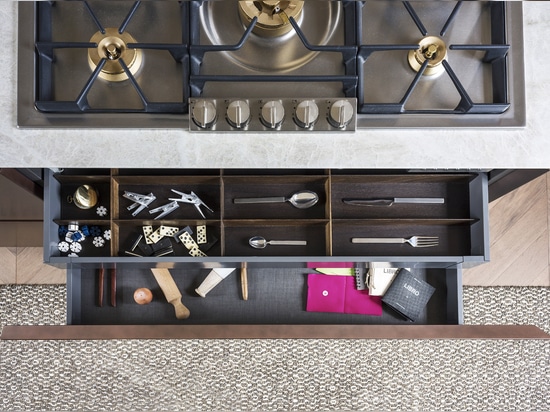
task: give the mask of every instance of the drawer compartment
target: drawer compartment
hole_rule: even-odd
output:
[[[131,325],[166,324],[189,325],[224,324],[230,325],[283,324],[381,324],[411,324],[383,304],[383,316],[314,312],[306,312],[307,292],[307,275],[316,271],[312,269],[288,269],[248,268],[248,283],[249,297],[247,301],[242,300],[238,268],[202,298],[194,292],[210,271],[205,269],[169,269],[182,295],[182,302],[191,312],[189,319],[177,320],[173,306],[167,302],[150,269],[135,265],[117,266],[117,307],[110,306],[109,289],[109,271],[105,270],[105,290],[103,306],[98,307],[98,267],[71,267],[68,272],[68,324],[81,325]],[[445,269],[413,269],[414,273],[435,287],[435,291],[418,321],[413,324],[429,325],[462,323],[461,271],[460,267]],[[153,292],[153,301],[145,306],[134,303],[133,293],[139,287],[146,287]]]
[[[356,220],[334,221],[333,226],[333,251],[336,256],[360,256],[364,255],[373,256],[451,256],[470,255],[472,251],[470,243],[471,231],[471,225],[476,222],[457,220],[380,220]],[[429,247],[414,247],[407,243],[399,244],[369,243],[352,243],[352,238],[403,238],[407,239],[413,236],[438,237],[438,245]]]
[[[210,264],[216,262],[264,261],[268,265],[311,260],[315,258],[338,261],[343,257],[368,262],[369,258],[398,256],[419,262],[482,262],[488,260],[487,177],[484,173],[417,173],[332,170],[256,170],[246,171],[217,169],[207,170],[150,170],[112,169],[83,171],[70,169],[62,173],[47,172],[45,178],[45,262],[66,264],[75,260],[85,263],[98,262],[100,257],[104,263],[126,262],[141,257],[155,263],[160,254],[132,250],[133,243],[146,226],[167,226],[180,228],[206,225],[210,238],[205,246],[198,245],[202,253],[191,253],[174,239],[169,239],[172,251],[161,256],[182,263]],[[75,254],[57,246],[64,239],[58,228],[75,222],[80,225],[101,227],[102,231],[109,230],[111,236],[100,249],[83,242],[82,251]],[[102,202],[107,204],[108,214],[100,216],[92,209],[83,211],[66,200],[83,183],[95,187]],[[408,245],[351,244],[352,237],[406,238],[417,235],[439,237],[439,245],[428,248],[414,248]],[[296,208],[288,202],[272,203],[234,203],[237,198],[288,198],[299,191],[311,191],[318,195],[318,202],[306,209]],[[181,196],[173,190],[188,194],[195,193],[213,212],[201,206],[204,217],[191,203],[182,203],[170,213],[155,220],[158,214],[149,212]],[[348,199],[365,201],[396,198],[440,199],[440,203],[396,203],[379,206],[349,204]],[[264,249],[253,249],[247,242],[253,236],[261,236],[268,240],[305,240],[306,246],[268,246]],[[134,209],[128,209],[135,202],[124,197],[125,191],[147,196],[150,192],[157,198],[133,217]]]
[[[262,220],[260,221],[230,221],[225,223],[225,255],[230,256],[324,256],[328,254],[326,240],[328,236],[328,221],[270,221]],[[261,249],[253,248],[248,241],[254,236],[261,236],[267,241],[305,241],[306,245],[268,245]]]
[[[406,218],[429,219],[470,219],[470,208],[469,199],[471,175],[423,175],[370,175],[332,176],[331,187],[332,218],[337,219],[371,219],[392,218],[401,219]],[[434,204],[426,203],[382,203],[378,205],[359,205],[345,204],[344,200],[356,199],[373,200],[392,200],[396,198],[423,198],[429,201],[435,199],[442,199],[443,203]]]
[[[328,176],[323,177],[295,175],[297,176],[228,176],[223,178],[224,186],[224,219],[241,219],[245,217],[252,219],[323,219],[328,218],[328,204],[327,200],[328,184]],[[289,198],[294,194],[306,190],[316,193],[319,199],[315,205],[304,209],[294,207],[290,202],[280,203],[258,203],[254,204],[246,203],[235,203],[235,199],[249,198],[247,199],[277,197]]]

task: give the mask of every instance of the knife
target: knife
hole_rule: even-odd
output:
[[[343,203],[351,205],[364,206],[390,206],[394,204],[445,204],[445,198],[386,198],[384,199],[342,199]]]

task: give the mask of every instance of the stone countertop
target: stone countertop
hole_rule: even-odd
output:
[[[280,133],[256,134],[190,133],[184,130],[166,129],[128,129],[113,131],[105,129],[86,130],[80,129],[18,129],[16,125],[17,41],[17,1],[0,1],[0,34],[6,45],[13,45],[0,60],[0,167],[126,167],[241,168],[433,168],[453,169],[458,168],[488,169],[495,168],[550,168],[550,116],[544,112],[550,92],[550,2],[539,1],[523,2],[527,125],[523,128],[503,129],[480,128],[476,129],[363,129],[354,133]]]

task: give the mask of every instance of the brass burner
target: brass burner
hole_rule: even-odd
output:
[[[426,36],[419,43],[419,49],[409,51],[408,58],[409,63],[412,69],[418,72],[425,61],[429,60],[428,64],[423,74],[424,75],[430,76],[438,74],[444,71],[444,66],[442,65],[442,61],[447,59],[447,50],[446,45],[443,40],[435,36]]]
[[[102,58],[108,58],[99,75],[101,78],[109,81],[118,82],[129,79],[118,59],[123,59],[132,74],[135,75],[141,66],[143,60],[141,50],[137,49],[131,49],[127,47],[127,43],[138,43],[128,32],[121,33],[115,28],[106,28],[104,34],[99,31],[94,34],[90,40],[91,43],[96,43],[98,47],[88,49],[88,61],[91,69],[95,70]]]
[[[293,17],[297,22],[300,17],[303,9],[304,1],[297,0],[281,1],[275,0],[253,1],[239,1],[239,10],[242,21],[248,26],[254,17],[259,18],[253,30],[254,33],[262,36],[269,37],[282,36],[293,29],[288,17]]]

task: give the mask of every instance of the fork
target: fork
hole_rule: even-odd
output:
[[[435,236],[413,236],[409,238],[352,238],[351,241],[353,243],[369,243],[400,244],[407,243],[414,247],[429,247],[438,246],[439,242],[439,238]]]

